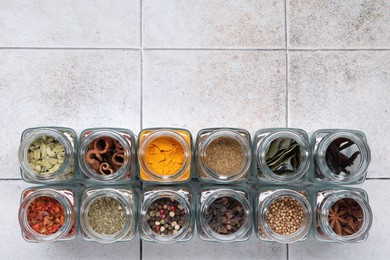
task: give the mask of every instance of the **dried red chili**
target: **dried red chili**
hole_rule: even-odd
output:
[[[34,231],[43,235],[48,235],[56,233],[60,229],[64,222],[65,215],[64,212],[64,208],[60,202],[55,199],[51,197],[45,196],[41,196],[32,201],[28,208],[27,213],[27,219],[30,226]]]

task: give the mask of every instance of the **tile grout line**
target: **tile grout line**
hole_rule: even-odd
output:
[[[285,106],[286,112],[285,117],[286,115],[286,127],[290,126],[289,125],[288,119],[289,117],[289,93],[288,89],[289,83],[289,67],[288,50],[289,46],[288,45],[288,35],[287,16],[287,0],[285,0],[284,3],[285,3],[284,8],[285,24],[284,22],[285,34],[285,54],[286,70],[285,74],[286,78],[286,84],[285,88],[286,94],[285,100],[286,104]]]
[[[141,72],[140,79],[140,130],[144,129],[143,128],[143,77],[144,70],[143,67],[143,0],[140,0],[140,10],[139,8],[140,16],[140,43],[140,74]],[[139,239],[140,245],[140,252],[139,259],[142,260],[143,258],[143,242],[140,235]],[[141,190],[142,188],[142,182],[141,184]]]

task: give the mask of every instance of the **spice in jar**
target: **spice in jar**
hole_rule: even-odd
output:
[[[206,151],[206,156],[205,158],[207,166],[214,172],[217,174],[225,176],[230,176],[235,174],[240,171],[245,161],[245,155],[244,150],[241,144],[236,140],[232,138],[228,137],[220,137],[213,141],[207,146]]]
[[[330,227],[334,232],[340,236],[346,236],[351,235],[359,231],[362,226],[363,222],[363,211],[361,207],[355,200],[348,198],[344,199],[341,199],[334,203],[329,211],[328,219]]]
[[[214,200],[206,210],[206,216],[207,222],[211,229],[220,234],[225,235],[229,235],[238,231],[241,227],[243,223],[245,216],[245,212],[241,203],[237,199],[230,197],[222,197]]]
[[[146,148],[145,160],[147,167],[153,172],[159,175],[163,176],[176,174],[182,167],[184,163],[184,151],[182,146],[179,141],[174,138],[165,136],[154,139]]]
[[[51,197],[47,196],[41,196],[33,200],[28,207],[27,214],[27,220],[31,228],[36,232],[43,235],[50,235],[56,233],[60,229],[64,222],[65,217],[63,205],[57,200]]]
[[[159,235],[173,235],[178,233],[182,228],[185,222],[186,218],[185,208],[178,201],[173,198],[161,198],[154,201],[148,208],[146,218],[149,226],[153,231]]]
[[[290,138],[286,138],[278,138],[272,141],[266,154],[265,158],[268,166],[275,174],[279,175],[283,175],[295,172],[299,167],[302,161],[302,153],[299,145],[294,139]]]
[[[107,196],[96,198],[92,203],[89,208],[87,216],[91,228],[97,233],[104,235],[112,235],[122,230],[126,222],[126,212],[123,204],[113,197]]]
[[[61,166],[64,162],[65,153],[64,150],[64,146],[58,140],[51,136],[43,135],[33,141],[28,148],[27,155],[29,166],[37,173],[42,175],[47,174],[51,174],[57,171]]]
[[[267,221],[271,229],[276,233],[283,235],[289,235],[294,233],[301,228],[304,222],[305,216],[304,209],[300,202],[295,199],[291,197],[286,197],[279,198],[272,202],[268,209],[267,214]]]
[[[361,151],[356,151],[356,148],[354,148],[355,143],[347,138],[338,138],[332,142],[328,147],[326,153],[326,162],[328,166],[334,174],[338,175],[342,173],[349,175],[350,171],[349,169],[354,163]],[[349,148],[354,151],[351,156],[347,156],[345,152],[341,152],[346,149]]]
[[[105,136],[94,139],[88,146],[88,149],[85,158],[88,165],[97,173],[103,175],[109,175],[113,174],[119,170],[125,161],[123,148],[120,142],[112,137]]]

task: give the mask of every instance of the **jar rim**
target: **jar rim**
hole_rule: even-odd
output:
[[[311,228],[312,216],[312,208],[309,201],[304,195],[299,192],[295,190],[287,189],[280,189],[274,191],[266,197],[260,206],[260,200],[259,203],[258,220],[262,230],[269,236],[279,243],[293,243],[304,239],[308,234]],[[268,209],[271,204],[278,199],[283,197],[290,197],[296,200],[302,207],[304,211],[304,221],[299,229],[297,229],[294,233],[286,235],[279,234],[272,229],[268,223],[267,218]]]
[[[109,188],[104,188],[96,191],[85,199],[82,203],[80,210],[80,224],[83,230],[87,236],[94,240],[98,242],[105,243],[112,243],[120,240],[124,238],[129,232],[131,228],[135,222],[135,213],[133,209],[135,205],[134,202],[123,197],[123,195],[117,189]],[[88,215],[90,207],[96,200],[104,197],[109,197],[115,200],[121,204],[125,211],[126,219],[125,223],[121,229],[117,232],[113,234],[109,235],[100,234],[94,230],[91,226],[89,222]]]
[[[173,243],[181,240],[187,235],[188,231],[191,226],[193,216],[192,215],[191,206],[188,200],[180,193],[170,190],[166,189],[162,189],[157,191],[149,196],[142,204],[140,212],[141,228],[143,232],[147,234],[150,239],[156,242],[163,243]],[[166,198],[172,198],[172,197],[182,205],[184,209],[185,213],[185,218],[184,223],[180,230],[176,234],[168,235],[160,235],[153,231],[146,220],[146,216],[149,208],[152,203],[159,199]]]
[[[299,134],[294,132],[294,129],[287,129],[283,130],[279,130],[275,132],[269,134],[263,138],[257,148],[257,158],[258,162],[257,165],[262,173],[270,180],[274,181],[283,182],[292,182],[297,180],[304,176],[308,170],[310,165],[310,153],[309,144],[308,140]],[[297,170],[287,175],[279,175],[274,173],[269,167],[267,163],[265,158],[268,151],[272,142],[279,138],[290,138],[297,142],[299,146],[302,155],[302,159],[300,164]]]
[[[175,131],[177,130],[165,129],[159,130],[153,130],[148,136],[144,138],[143,142],[140,145],[138,156],[138,160],[141,170],[147,175],[152,176],[154,180],[161,181],[167,181],[176,180],[185,174],[187,170],[190,165],[191,155],[191,150],[190,146],[181,134]],[[145,162],[144,159],[145,152],[147,147],[155,140],[164,137],[169,137],[175,139],[182,146],[184,155],[184,163],[176,173],[169,175],[162,175],[151,170]]]
[[[30,191],[22,200],[18,213],[19,217],[19,223],[22,229],[22,232],[25,233],[24,238],[28,237],[40,242],[46,243],[53,242],[62,238],[68,235],[72,227],[75,222],[72,218],[74,217],[75,213],[68,198],[61,193],[53,189],[47,188],[43,189],[39,189]],[[64,222],[57,232],[50,235],[43,235],[33,230],[29,224],[27,220],[27,210],[31,203],[39,197],[49,197],[57,201],[61,204],[64,209]],[[25,194],[25,192],[21,195]]]
[[[247,139],[244,138],[238,131],[234,130],[227,130],[217,130],[211,133],[205,140],[203,146],[199,145],[198,149],[201,163],[200,166],[212,179],[217,180],[221,182],[230,182],[235,181],[239,179],[246,174],[249,169],[250,169],[252,157],[252,153],[250,144]],[[208,146],[212,144],[212,143],[220,138],[226,138],[233,139],[239,143],[243,150],[245,158],[239,170],[229,176],[222,175],[216,172],[209,167],[205,161],[206,153]]]
[[[247,192],[240,190],[235,190],[227,188],[221,188],[214,191],[209,195],[205,199],[201,204],[200,209],[200,216],[199,220],[201,229],[210,237],[220,242],[232,242],[243,239],[250,231],[251,226],[253,221],[252,216],[252,209],[249,201],[244,194]],[[210,227],[206,220],[207,219],[206,214],[208,207],[217,199],[223,197],[228,197],[232,198],[236,200],[240,203],[243,208],[244,212],[244,219],[242,224],[240,228],[236,232],[226,235],[219,234]]]
[[[79,161],[79,165],[81,170],[86,176],[95,181],[102,182],[116,181],[124,177],[131,169],[131,162],[133,155],[131,151],[131,147],[132,145],[119,131],[111,129],[96,129],[98,130],[93,130],[81,141],[78,155]],[[98,174],[96,171],[92,169],[86,161],[86,157],[85,156],[88,151],[88,145],[96,139],[101,137],[109,137],[114,139],[122,145],[124,154],[124,164],[115,172],[111,174],[107,175]]]
[[[19,147],[18,154],[20,165],[23,173],[24,172],[27,177],[35,181],[43,182],[48,181],[53,181],[60,176],[67,173],[70,169],[73,160],[72,159],[74,155],[73,146],[70,140],[60,131],[56,129],[52,128],[43,127],[32,130],[25,135],[22,140]],[[64,161],[56,172],[50,173],[41,174],[32,169],[29,164],[27,158],[28,150],[32,143],[43,136],[47,136],[55,138],[59,142],[63,145],[65,154]]]
[[[357,181],[363,177],[366,173],[371,157],[369,148],[367,144],[361,137],[354,133],[343,130],[336,131],[327,135],[320,141],[316,150],[315,160],[320,169],[321,173],[329,180],[346,182],[353,182]],[[326,152],[330,144],[338,138],[345,138],[350,140],[354,142],[360,152],[361,158],[360,163],[356,171],[348,175],[343,175],[341,176],[333,173],[329,167],[326,162]]]

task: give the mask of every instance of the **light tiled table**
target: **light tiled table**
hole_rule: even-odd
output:
[[[0,0],[0,139],[4,147],[0,151],[0,187],[1,259],[57,259],[61,258],[84,259],[177,259],[326,259],[386,259],[390,256],[389,238],[390,188],[390,0],[347,0],[341,1],[285,0],[228,1],[184,0],[72,0],[68,1],[54,0]],[[369,170],[369,179],[361,186],[368,191],[375,219],[368,240],[365,244],[351,245],[323,244],[312,239],[292,246],[261,242],[254,237],[245,243],[219,244],[202,242],[196,236],[191,242],[167,246],[142,242],[136,237],[132,242],[109,245],[86,243],[79,238],[72,242],[41,245],[25,243],[21,237],[17,219],[20,192],[29,185],[20,180],[17,152],[21,133],[26,127],[57,125],[73,127],[79,134],[86,127],[113,126],[128,128],[136,132],[143,128],[157,126],[172,126],[189,128],[194,134],[203,127],[226,126],[247,128],[252,134],[262,127],[299,127],[311,132],[319,128],[353,128],[362,130],[367,134],[373,157]]]

